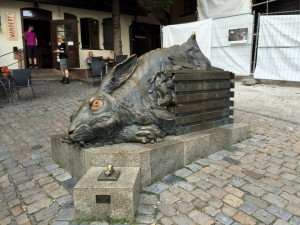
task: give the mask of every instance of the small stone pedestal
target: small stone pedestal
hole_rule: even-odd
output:
[[[105,219],[108,217],[115,219],[127,219],[131,221],[134,220],[135,212],[138,206],[140,187],[140,167],[116,167],[115,170],[119,170],[121,173],[117,181],[96,181],[102,171],[107,169],[104,167],[92,167],[82,178],[77,184],[74,189],[75,217],[79,219]]]

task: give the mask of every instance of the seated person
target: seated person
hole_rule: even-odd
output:
[[[88,56],[86,59],[86,62],[88,66],[90,66],[92,61],[93,56],[94,56],[92,51],[89,51]]]

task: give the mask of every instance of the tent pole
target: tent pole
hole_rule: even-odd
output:
[[[253,66],[252,70],[253,76],[254,78],[254,74],[257,62],[257,56],[258,44],[259,34],[260,18],[260,13],[258,13],[258,20],[256,34],[255,49],[253,62]]]
[[[255,9],[252,13],[253,17],[252,35],[251,47],[251,51],[254,51],[253,50],[253,47],[255,47],[254,39],[255,23],[255,16],[256,14]],[[254,71],[252,70],[253,68],[254,60],[255,59],[251,57],[253,56],[254,57],[254,55],[252,55],[252,52],[251,53],[250,62],[250,67],[249,72],[250,70],[250,76],[254,77],[252,76],[254,76]]]
[[[261,5],[266,4],[277,1],[279,0],[267,0],[267,1],[255,4],[252,4],[252,8],[253,7]]]

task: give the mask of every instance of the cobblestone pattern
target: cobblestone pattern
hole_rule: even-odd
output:
[[[251,124],[252,135],[250,139],[241,141],[230,148],[213,154],[204,159],[200,159],[153,184],[147,187],[142,191],[136,219],[137,224],[156,224],[167,225],[171,224],[190,225],[196,224],[207,225],[218,224],[239,225],[285,224],[300,225],[300,126],[299,100],[295,100],[300,93],[296,88],[275,87],[283,90],[275,92],[272,86],[244,87],[238,84],[236,102],[235,121]],[[38,98],[32,101],[27,99],[11,104],[1,103],[4,108],[0,108],[0,133],[1,137],[0,150],[0,224],[53,224],[57,225],[72,224],[89,224],[93,225],[108,224],[104,222],[84,222],[74,221],[74,211],[72,199],[72,188],[76,182],[73,178],[51,159],[50,152],[50,136],[65,131],[68,123],[68,117],[82,98],[95,90],[74,82],[66,90],[55,84],[45,90],[46,86],[36,87]],[[263,93],[268,102],[244,102],[252,98],[260,99]],[[283,101],[290,111],[280,111],[274,106],[278,106]],[[289,101],[281,97],[283,92],[290,94]]]
[[[69,116],[83,98],[89,94],[94,92],[96,88],[89,88],[85,85],[74,82],[67,86],[51,82],[51,83],[33,86],[37,97],[31,101],[31,93],[25,89],[20,90],[21,99],[20,102],[14,93],[15,102],[12,104],[7,104],[0,95],[0,134],[1,138],[0,147],[0,225],[13,224],[25,225],[34,224],[48,224],[56,219],[55,224],[67,224],[74,219],[74,212],[72,196],[72,189],[76,182],[71,175],[54,162],[51,158],[50,136],[65,132],[69,121]]]

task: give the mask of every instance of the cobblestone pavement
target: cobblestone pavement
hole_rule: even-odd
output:
[[[276,87],[260,85],[249,87],[236,84],[236,102],[235,121],[249,123],[251,127],[251,138],[236,144],[229,149],[223,150],[199,160],[147,187],[142,190],[135,224],[173,224],[188,225],[199,224],[203,225],[216,224],[234,225],[243,224],[271,224],[282,225],[287,224],[300,225],[300,94],[300,90],[296,88]],[[74,82],[67,86],[54,83],[35,86],[37,98],[32,101],[26,89],[22,91],[21,96],[22,100],[11,104],[0,101],[0,221],[0,225],[13,224],[51,224],[56,225],[79,224],[103,225],[109,223],[103,222],[92,222],[74,221],[74,211],[72,197],[72,189],[76,182],[69,174],[51,159],[50,150],[50,136],[64,132],[68,124],[68,117],[78,104],[88,93],[92,93],[96,88],[89,89],[86,85]]]

